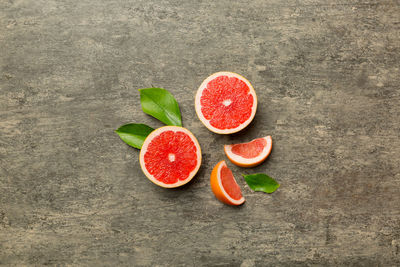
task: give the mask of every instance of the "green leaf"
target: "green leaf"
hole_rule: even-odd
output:
[[[257,173],[259,174],[244,175],[243,173],[243,176],[245,180],[251,189],[255,191],[260,191],[268,193],[271,193],[278,189],[280,185],[272,178],[267,175],[262,173]]]
[[[144,124],[138,124],[130,123],[132,124],[127,124],[122,126],[116,130],[115,131],[120,137],[124,142],[131,146],[136,148],[141,149],[143,143],[146,138],[154,129]]]
[[[181,115],[178,103],[171,93],[164,89],[160,88],[148,88],[146,89],[139,89],[142,109],[144,112],[154,117],[159,120],[168,125],[182,126]]]

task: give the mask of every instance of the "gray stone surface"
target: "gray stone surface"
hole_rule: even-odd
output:
[[[268,1],[167,1],[83,0],[79,1],[31,0],[0,0],[0,265],[13,265],[244,266],[400,266],[400,2],[395,0],[375,1],[272,0]],[[196,135],[202,147],[204,159],[200,172],[192,182],[183,188],[168,190],[157,187],[147,180],[140,170],[137,150],[125,145],[113,131],[121,125],[130,122],[142,122],[158,128],[162,124],[141,112],[137,88],[163,86],[175,95],[181,107],[184,125]],[[253,123],[241,133],[230,136],[220,136],[207,131],[194,114],[194,92],[206,76],[220,70],[234,71],[248,77],[258,93],[259,108]],[[247,201],[242,207],[229,207],[217,201],[210,190],[209,177],[212,167],[220,160],[225,159],[222,144],[244,141],[263,135],[273,135],[274,151],[265,163],[253,169],[241,169],[230,164]],[[278,191],[270,195],[251,191],[239,174],[265,172],[282,183]]]

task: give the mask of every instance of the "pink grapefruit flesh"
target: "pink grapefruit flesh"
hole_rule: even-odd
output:
[[[241,200],[242,196],[240,188],[236,182],[233,175],[231,170],[230,170],[226,165],[221,167],[220,174],[221,183],[226,192],[232,199],[237,200]]]
[[[267,137],[258,138],[246,143],[235,144],[231,145],[225,145],[224,148],[225,153],[232,163],[242,167],[251,167],[256,166],[262,163],[269,155],[272,149],[272,140],[271,136],[265,136]]]
[[[259,155],[263,150],[267,143],[267,141],[263,138],[259,138],[247,143],[242,143],[235,145],[232,146],[232,153],[243,157],[248,159],[253,158]]]
[[[166,126],[154,130],[145,140],[141,149],[140,156],[140,164],[144,173],[153,183],[166,188],[171,188],[181,186],[190,181],[196,175],[201,163],[201,150],[198,141],[190,131],[184,128],[176,126]]]
[[[213,74],[203,81],[197,92],[195,102],[196,113],[204,125],[210,130],[216,133],[223,134],[229,134],[237,132],[245,128],[253,119],[255,115],[257,107],[257,98],[254,89],[248,80],[238,74],[230,72],[218,72]]]

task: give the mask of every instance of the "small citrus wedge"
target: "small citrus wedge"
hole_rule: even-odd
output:
[[[195,99],[195,106],[196,112],[201,122],[211,131],[220,134],[229,134],[237,132],[245,128],[253,119],[255,115],[257,107],[257,97],[253,87],[247,79],[238,74],[230,72],[217,72],[205,79],[198,89]]]
[[[220,161],[214,168],[211,174],[211,178],[210,180],[211,184],[211,188],[216,197],[222,202],[229,205],[241,205],[246,201],[242,195],[241,190],[234,177],[231,170],[226,165],[225,161]]]
[[[165,188],[171,188],[181,186],[189,182],[196,175],[201,163],[201,150],[198,141],[190,131],[182,127],[174,126],[165,126],[155,130],[148,135],[143,144],[140,153],[140,164],[144,173],[149,180],[158,185]]]
[[[272,140],[271,136],[265,136],[267,137],[258,138],[246,143],[235,144],[229,145],[225,145],[224,148],[225,153],[230,161],[236,165],[243,167],[253,167],[258,165],[262,163],[269,155],[271,151],[272,147]]]

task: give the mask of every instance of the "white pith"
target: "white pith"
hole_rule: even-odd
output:
[[[226,166],[226,164],[224,160],[219,166],[217,172],[217,176],[218,184],[222,192],[228,200],[232,203],[236,205],[239,205],[243,203],[245,199],[244,199],[243,195],[239,200],[236,200],[230,197],[228,193],[225,190],[222,184],[221,177],[221,171],[222,167]],[[233,178],[236,184],[237,184],[235,178]]]
[[[266,145],[261,153],[257,156],[253,158],[245,158],[232,152],[232,149],[233,145],[225,145],[224,148],[225,152],[229,158],[233,161],[238,162],[245,165],[258,163],[259,162],[265,159],[268,155],[269,154],[272,147],[272,140],[271,136],[267,136],[262,138],[266,140]]]
[[[201,153],[201,149],[199,144],[197,140],[193,134],[185,128],[177,126],[165,126],[155,130],[148,135],[143,144],[140,153],[140,163],[142,170],[148,179],[154,183],[162,187],[167,188],[172,188],[181,186],[189,182],[196,174],[200,167],[202,158]],[[188,178],[182,181],[179,181],[173,184],[166,184],[157,180],[154,176],[149,173],[145,167],[144,156],[150,143],[153,139],[164,131],[183,132],[189,135],[189,136],[194,143],[197,149],[196,153],[197,157],[197,164],[194,170],[189,174]],[[173,154],[175,161],[175,155]],[[170,160],[170,155],[168,155],[168,156]]]
[[[223,104],[224,106],[228,106],[233,102],[229,99],[227,99],[223,101]]]
[[[235,73],[229,72],[218,72],[211,75],[206,79],[202,83],[197,91],[195,99],[195,108],[197,115],[204,125],[211,131],[220,134],[229,134],[237,132],[243,129],[250,124],[254,117],[256,112],[257,106],[257,97],[253,87],[247,79],[240,75]],[[200,100],[202,95],[203,90],[206,88],[208,83],[212,80],[219,76],[223,76],[234,77],[239,79],[246,83],[249,88],[250,92],[249,93],[253,95],[253,101],[252,112],[248,120],[247,120],[236,128],[230,129],[220,129],[216,128],[210,124],[208,120],[204,117],[201,111],[201,104]],[[226,101],[228,100],[224,100],[224,102]]]

